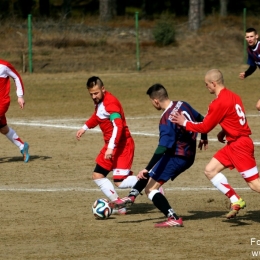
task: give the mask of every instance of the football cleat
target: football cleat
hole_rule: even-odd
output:
[[[24,145],[24,147],[21,151],[21,152],[23,156],[24,162],[27,163],[28,162],[30,157],[29,152],[29,144],[25,142]]]
[[[166,221],[158,223],[157,223],[153,226],[156,228],[160,228],[175,227],[183,227],[183,222],[181,218],[180,217],[177,221],[175,218],[169,217]]]
[[[126,208],[121,208],[119,209],[113,209],[112,214],[115,215],[126,215],[127,211]]]
[[[122,208],[131,206],[134,202],[135,201],[135,197],[133,196],[128,196],[130,197],[119,198],[116,200],[110,202],[109,205],[111,208],[116,209],[120,209]]]
[[[227,219],[234,218],[235,218],[237,214],[238,214],[240,209],[242,209],[246,207],[246,203],[241,197],[238,201],[231,204],[231,207],[229,212],[226,216]]]

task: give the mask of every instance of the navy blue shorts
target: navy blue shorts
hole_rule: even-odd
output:
[[[194,158],[190,158],[188,159],[184,157],[179,156],[173,157],[168,155],[164,155],[150,171],[149,176],[153,179],[158,182],[163,183],[167,182],[169,179],[173,180],[180,174],[189,168],[193,164],[194,160]]]

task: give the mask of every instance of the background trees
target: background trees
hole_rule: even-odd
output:
[[[155,18],[163,12],[167,12],[176,16],[185,16],[190,18],[189,25],[190,29],[196,30],[203,19],[205,15],[214,13],[224,17],[230,14],[241,14],[244,8],[246,8],[251,12],[256,14],[260,12],[260,0],[180,0],[176,1],[166,0],[112,0],[0,0],[0,19],[12,16],[15,16],[21,18],[26,18],[28,14],[32,14],[34,18],[40,16],[55,18],[61,17],[66,18],[81,16],[91,14],[100,15],[100,20],[107,21],[116,16],[128,15],[134,10],[138,10],[142,19],[151,19]]]

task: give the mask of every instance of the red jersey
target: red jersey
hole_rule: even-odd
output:
[[[14,80],[16,87],[16,93],[18,97],[22,97],[24,94],[24,88],[22,80],[19,74],[15,69],[9,62],[2,60],[0,60],[0,104],[5,104],[10,102],[10,76]]]
[[[131,136],[128,126],[127,126],[122,106],[118,99],[106,90],[103,101],[95,105],[95,111],[93,114],[85,123],[88,129],[94,128],[98,125],[103,133],[103,137],[106,144],[108,144],[108,148],[114,149],[116,147],[120,146],[120,143],[125,146],[125,140]],[[121,118],[116,118],[114,119],[109,117],[115,113],[119,113]]]
[[[211,131],[217,124],[220,124],[226,135],[226,141],[233,141],[242,136],[247,136],[251,135],[251,131],[248,125],[243,104],[241,98],[236,94],[229,90],[225,88],[220,91],[218,96],[213,100],[209,106],[207,114],[202,122],[194,122],[188,121],[186,125],[186,130],[196,132],[203,133],[207,133]]]

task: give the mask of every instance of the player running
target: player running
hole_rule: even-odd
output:
[[[10,86],[11,88],[10,80],[10,76],[14,80],[16,87],[16,92],[18,99],[18,103],[21,109],[23,109],[25,105],[24,97],[24,86],[21,78],[19,74],[12,65],[8,62],[4,60],[0,60],[0,132],[4,135],[13,143],[19,148],[22,155],[23,155],[23,159],[26,164],[29,160],[29,146],[27,142],[23,142],[21,139],[13,129],[7,125],[6,114],[10,105]]]
[[[202,133],[209,133],[218,123],[223,129],[217,134],[218,140],[222,143],[227,143],[224,147],[217,151],[211,160],[206,166],[205,170],[205,174],[215,187],[229,198],[231,203],[231,208],[226,216],[228,219],[233,218],[238,214],[239,210],[244,208],[246,205],[245,201],[238,195],[228,182],[226,177],[220,172],[229,167],[231,169],[236,168],[252,190],[260,192],[260,179],[254,155],[254,145],[250,137],[251,131],[248,125],[243,104],[241,98],[236,94],[226,88],[224,84],[224,79],[222,73],[216,69],[212,69],[207,72],[205,76],[205,81],[206,87],[211,94],[215,94],[216,98],[209,104],[208,112],[203,121],[204,122],[198,123],[192,122],[189,118],[185,117],[185,114],[177,113],[171,118],[172,122],[176,123],[187,128],[185,129],[189,131],[194,131]]]
[[[187,131],[182,127],[172,122],[171,119],[174,113],[181,110],[189,119],[196,122],[200,122],[203,120],[203,116],[193,109],[187,102],[181,101],[171,101],[165,88],[160,84],[155,84],[148,89],[147,93],[154,108],[163,111],[159,125],[159,144],[154,154],[145,169],[141,170],[137,176],[139,180],[131,190],[128,197],[116,200],[110,204],[111,207],[118,208],[128,206],[134,203],[136,198],[144,188],[147,196],[153,203],[167,218],[167,220],[163,222],[155,224],[155,228],[170,227],[179,227],[183,226],[183,221],[176,213],[169,203],[165,196],[158,190],[164,183],[171,179],[172,181],[179,175],[192,166],[195,160],[196,148],[196,144],[197,132]],[[208,146],[207,135],[201,135],[201,139],[198,146],[201,150],[203,146],[206,150]]]

